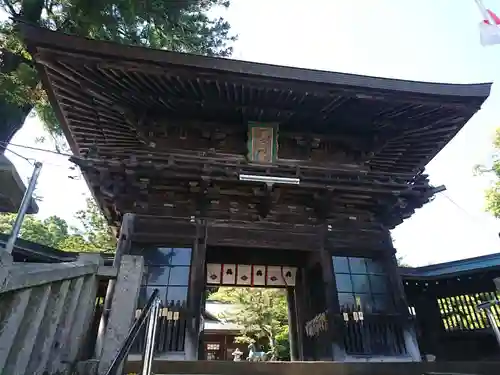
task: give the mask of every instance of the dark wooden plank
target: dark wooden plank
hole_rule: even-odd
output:
[[[166,361],[156,360],[153,365],[153,372],[160,374],[185,374],[230,375],[252,375],[256,374],[269,375],[334,375],[338,374],[345,375],[421,375],[431,372],[439,372],[443,374],[482,375],[497,375],[500,362],[437,362],[431,363],[427,362],[417,363],[392,362],[378,363],[351,363],[317,362],[278,362],[274,363],[262,362],[199,361],[195,362],[185,361]],[[129,361],[125,368],[128,373],[140,373],[140,361],[133,362]]]
[[[200,328],[202,312],[202,301],[205,293],[206,273],[207,228],[205,222],[198,219],[195,224],[196,228],[196,234],[193,245],[188,296],[188,308],[192,315],[187,318],[186,329],[186,338],[185,351],[186,358],[192,360],[197,359],[204,354],[199,352],[200,347],[199,343],[200,339]]]

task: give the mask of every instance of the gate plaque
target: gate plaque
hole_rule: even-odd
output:
[[[277,140],[277,125],[273,124],[249,123],[248,140],[248,159],[253,162],[266,163],[271,163],[275,161],[277,156],[277,149],[278,145]]]

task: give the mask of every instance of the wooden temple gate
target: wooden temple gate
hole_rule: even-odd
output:
[[[135,218],[130,234],[132,254],[143,255],[147,269],[140,301],[144,301],[152,287],[159,288],[163,304],[158,351],[195,359],[200,357],[200,327],[208,263],[297,267],[296,284],[294,289],[295,323],[291,336],[296,344],[293,355],[300,360],[368,361],[373,359],[420,361],[414,326],[397,266],[390,231],[426,203],[441,189],[432,187],[422,167],[455,135],[487,98],[491,86],[428,84],[273,66],[116,45],[60,34],[22,24],[20,30],[37,64],[47,92],[73,152],[72,161],[79,166],[111,226],[118,229],[127,213]]]

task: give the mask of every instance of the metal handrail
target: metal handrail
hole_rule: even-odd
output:
[[[152,364],[154,355],[156,338],[156,331],[158,324],[159,315],[161,307],[161,300],[158,296],[154,299],[152,307],[150,311],[148,323],[146,331],[146,341],[144,350],[143,355],[143,364],[142,375],[151,375]]]
[[[491,311],[492,306],[500,305],[500,301],[498,300],[492,300],[494,301],[489,301],[481,303],[477,305],[477,309],[480,310],[484,310],[486,313],[489,322],[494,334],[498,344],[500,347],[500,330],[496,322],[496,320]]]
[[[148,333],[147,340],[143,357],[143,363],[144,361],[143,370],[148,362],[148,373],[143,373],[143,375],[150,375],[152,359],[154,353],[155,337],[157,322],[161,301],[159,297],[159,290],[155,289],[146,304],[139,317],[134,323],[130,329],[120,349],[113,360],[105,375],[117,375],[118,371],[124,360],[128,355],[131,348],[140,330],[148,317],[150,318],[148,322]],[[149,334],[151,327],[151,335]]]

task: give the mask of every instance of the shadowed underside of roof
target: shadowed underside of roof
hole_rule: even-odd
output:
[[[143,124],[145,118],[183,119],[246,124],[249,120],[280,123],[280,131],[343,135],[359,139],[366,156],[364,163],[373,170],[414,173],[425,166],[463,126],[480,107],[489,94],[490,84],[457,85],[406,81],[294,68],[207,57],[127,46],[85,39],[52,32],[27,25],[21,25],[22,33],[41,70],[44,82],[74,152],[84,157],[94,146],[102,153],[154,154],[159,152],[151,147],[155,140],[148,138],[147,129]]]

